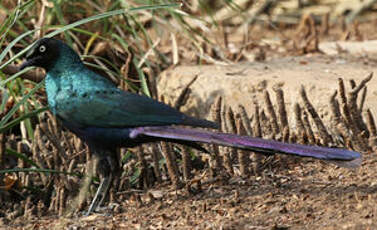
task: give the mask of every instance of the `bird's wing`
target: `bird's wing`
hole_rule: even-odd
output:
[[[68,104],[63,106],[58,113],[59,116],[80,126],[113,127],[155,126],[177,124],[210,127],[202,123],[207,121],[189,117],[170,107],[164,104],[147,97],[113,88],[111,89],[93,90],[75,97],[70,97]]]

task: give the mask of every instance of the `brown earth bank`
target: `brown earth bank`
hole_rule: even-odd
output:
[[[229,65],[179,66],[162,73],[158,83],[158,91],[169,101],[174,101],[180,94],[185,86],[196,76],[195,82],[190,85],[191,93],[182,111],[200,117],[205,117],[208,113],[211,105],[217,96],[222,96],[227,104],[234,106],[244,105],[247,111],[252,113],[252,104],[256,102],[262,105],[264,104],[264,90],[268,90],[273,95],[274,88],[280,88],[286,93],[284,94],[287,110],[292,110],[295,103],[299,101],[301,87],[305,88],[313,105],[327,120],[331,119],[328,115],[330,98],[338,88],[338,79],[342,78],[348,91],[352,88],[348,81],[353,80],[359,83],[371,73],[377,73],[377,59],[344,55],[331,56],[316,54],[311,55],[280,58],[276,58],[260,62],[245,63]],[[365,109],[369,108],[377,114],[377,79],[372,79],[368,84],[368,93],[366,99]],[[271,96],[272,102],[276,102],[276,97]]]

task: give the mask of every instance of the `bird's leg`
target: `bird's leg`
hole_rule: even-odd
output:
[[[108,151],[101,151],[99,152],[97,148],[95,152],[94,152],[96,157],[99,157],[99,160],[97,162],[97,167],[96,167],[101,179],[100,185],[98,188],[94,197],[86,214],[87,215],[89,215],[99,207],[100,207],[104,200],[109,190],[109,189],[114,177],[114,173],[117,171],[118,167],[118,162],[114,159],[114,154],[113,152],[109,153]]]
[[[103,179],[103,194],[97,205],[97,207],[101,207],[102,204],[105,198],[108,193],[111,186],[111,184],[113,180],[113,174],[110,174],[109,176]]]
[[[99,187],[98,188],[94,197],[86,214],[86,215],[90,215],[91,213],[97,209],[97,207],[101,206],[102,203],[107,194],[109,188],[112,180],[112,175],[110,174],[109,176],[101,178],[101,182]]]
[[[111,174],[110,176],[102,178],[101,181],[100,185],[97,190],[96,194],[91,202],[88,210],[85,215],[89,215],[99,207],[102,203],[104,199],[105,198],[110,185],[111,179]],[[101,200],[98,199],[101,198]]]

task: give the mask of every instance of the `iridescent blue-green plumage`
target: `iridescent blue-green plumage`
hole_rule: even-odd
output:
[[[135,146],[147,142],[162,140],[185,144],[198,147],[197,142],[213,143],[247,149],[269,154],[280,153],[343,162],[349,162],[351,166],[360,164],[361,155],[351,150],[290,144],[256,138],[198,130],[192,130],[180,127],[172,127],[172,125],[179,125],[199,127],[215,128],[216,124],[206,120],[197,119],[186,115],[164,104],[144,96],[120,90],[110,81],[86,68],[74,50],[64,43],[55,39],[43,38],[36,43],[21,68],[29,66],[36,66],[44,68],[47,72],[46,81],[46,89],[50,110],[63,121],[64,126],[86,141],[93,152],[103,158],[109,156],[113,159],[115,158],[111,153],[116,147],[125,146],[123,147]],[[96,206],[97,194],[91,206],[89,213]],[[98,193],[103,193],[102,182]],[[107,163],[111,166],[114,163]],[[103,167],[105,171],[107,167]],[[111,173],[112,169],[107,174]]]
[[[72,49],[65,44],[57,40],[51,39],[45,39],[38,42],[36,46],[46,42],[47,52],[54,52],[53,61],[43,67],[47,69],[46,82],[46,89],[50,110],[62,120],[67,127],[85,139],[93,139],[92,132],[96,133],[95,140],[101,140],[102,132],[105,140],[105,144],[112,144],[107,131],[100,128],[129,128],[143,126],[159,126],[177,124],[206,127],[217,127],[214,123],[207,121],[189,117],[166,105],[144,96],[120,90],[111,82],[107,79],[93,72],[84,66],[79,57]],[[119,138],[115,138],[117,144],[121,145]],[[114,137],[124,132],[113,133]],[[90,133],[86,133],[87,128],[91,128]],[[122,145],[127,146],[126,140]],[[124,135],[124,139],[129,138]],[[96,128],[100,129],[93,131]]]
[[[47,72],[46,83],[46,89],[49,105],[52,111],[64,120],[68,120],[80,127],[96,126],[97,127],[129,127],[153,125],[159,125],[182,124],[189,121],[188,117],[169,107],[161,103],[155,101],[147,97],[123,91],[115,87],[111,82],[89,70],[83,66],[78,66],[68,70],[64,70],[57,75],[55,70]],[[198,121],[198,126],[202,123]]]

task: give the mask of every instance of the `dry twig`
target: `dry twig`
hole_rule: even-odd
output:
[[[327,144],[332,142],[332,138],[331,137],[327,131],[321,119],[315,109],[310,102],[306,94],[306,92],[303,86],[302,85],[301,91],[300,93],[304,103],[304,105],[307,110],[313,119],[319,133],[320,133],[321,139],[323,139],[324,145],[328,145]]]
[[[270,96],[267,90],[265,90],[264,93],[264,99],[266,104],[267,112],[270,118],[270,122],[272,126],[274,136],[276,136],[280,131],[279,126],[277,122],[277,117],[271,101]],[[280,112],[280,108],[279,106],[279,110]],[[277,96],[278,98],[278,95]]]

